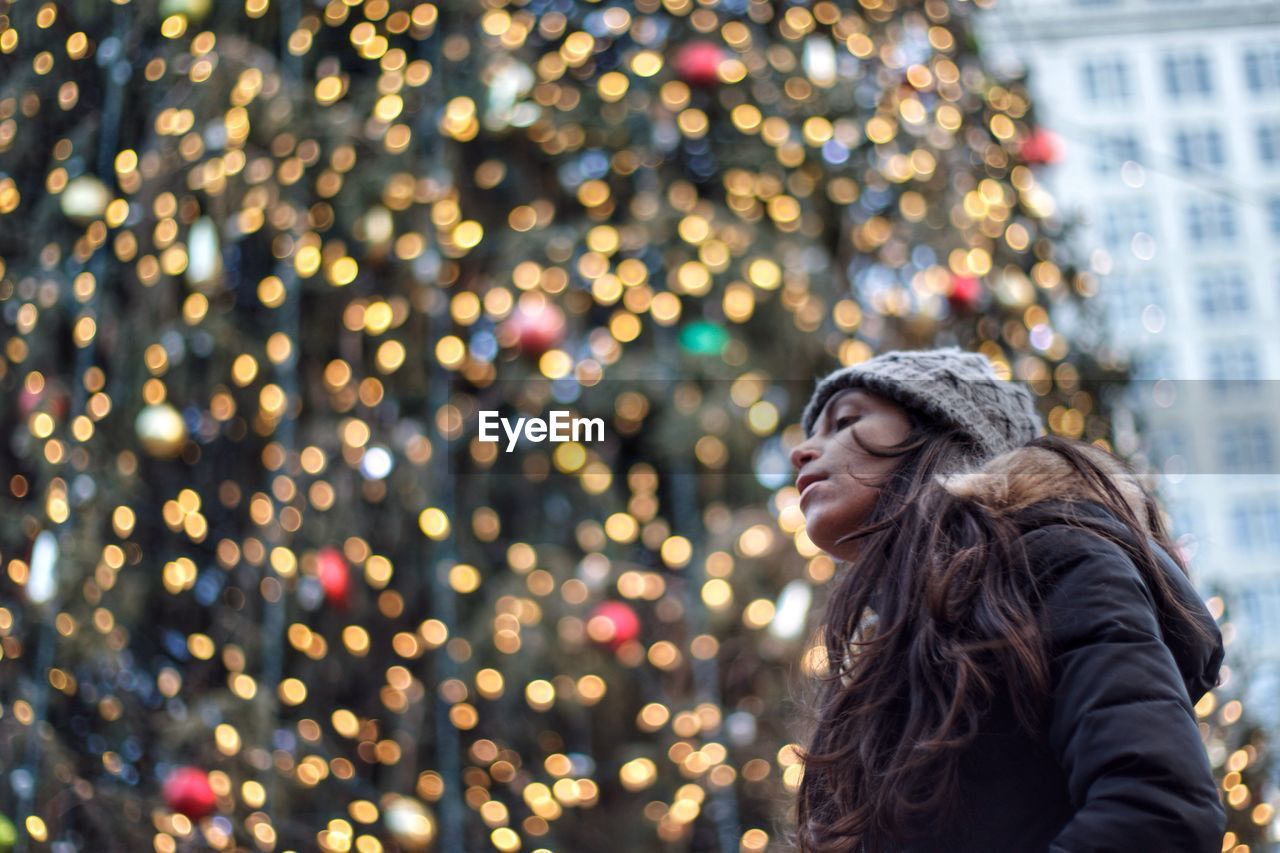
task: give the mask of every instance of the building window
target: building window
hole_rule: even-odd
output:
[[[1099,133],[1094,139],[1093,164],[1095,173],[1104,174],[1115,172],[1127,161],[1141,162],[1142,156],[1141,145],[1136,135],[1131,130],[1112,133]]]
[[[1239,584],[1238,590],[1239,606],[1246,640],[1250,649],[1264,650],[1268,645],[1274,646],[1277,632],[1280,627],[1280,585],[1273,581],[1269,583],[1252,578]],[[1266,702],[1268,714],[1277,714],[1274,697],[1280,694],[1280,673],[1276,663],[1269,666],[1251,668],[1249,694],[1255,694],[1249,698],[1256,713]]]
[[[1249,90],[1256,94],[1280,91],[1280,47],[1272,46],[1261,46],[1245,50],[1244,58],[1245,77]]]
[[[1130,244],[1136,233],[1144,233],[1154,235],[1154,223],[1149,205],[1145,201],[1137,200],[1113,202],[1102,210],[1100,227],[1102,240],[1107,247],[1113,250]]]
[[[1234,502],[1231,510],[1232,530],[1236,545],[1239,549],[1247,551],[1273,550],[1280,547],[1280,498],[1273,494],[1266,494],[1239,499]]]
[[[1158,277],[1150,272],[1124,275],[1112,275],[1106,279],[1103,288],[1110,298],[1110,305],[1115,319],[1127,322],[1136,321],[1149,305],[1163,306],[1165,296]]]
[[[1270,432],[1267,424],[1261,423],[1228,425],[1222,428],[1219,433],[1220,458],[1225,471],[1234,473],[1247,472],[1257,473],[1271,471],[1275,464],[1275,455]]]
[[[1221,132],[1213,128],[1182,128],[1175,133],[1174,146],[1177,165],[1184,170],[1211,168],[1220,168],[1226,165],[1226,150]]]
[[[1200,271],[1196,274],[1195,281],[1198,308],[1205,317],[1212,317],[1243,313],[1249,310],[1248,289],[1244,273],[1237,269],[1214,268]]]
[[[1122,57],[1099,57],[1086,60],[1082,66],[1081,70],[1085,99],[1092,104],[1123,105],[1130,102],[1133,91],[1129,65]]]
[[[1267,216],[1268,228],[1271,235],[1280,237],[1280,195],[1272,195],[1267,198],[1265,203]]]
[[[1234,241],[1237,235],[1236,209],[1234,204],[1225,199],[1216,198],[1192,199],[1186,203],[1187,234],[1190,241],[1198,245],[1229,243]]]
[[[1280,165],[1280,123],[1259,125],[1257,129],[1257,143],[1259,160],[1264,164],[1272,167]]]
[[[1208,350],[1208,374],[1211,386],[1217,391],[1224,392],[1233,387],[1239,387],[1243,390],[1253,390],[1260,377],[1259,358],[1255,347],[1250,342],[1227,342],[1210,346]]]
[[[1166,55],[1163,60],[1163,73],[1166,92],[1174,99],[1197,97],[1204,97],[1212,94],[1213,86],[1211,64],[1208,56],[1200,51]]]

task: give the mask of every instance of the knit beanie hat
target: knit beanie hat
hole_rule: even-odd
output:
[[[942,349],[887,352],[864,362],[841,368],[821,379],[805,409],[802,422],[807,436],[811,436],[824,405],[835,393],[848,388],[865,388],[929,419],[953,427],[972,441],[976,456],[982,461],[1024,444],[1039,435],[1043,428],[1030,392],[1021,384],[1000,379],[985,356],[950,347]]]

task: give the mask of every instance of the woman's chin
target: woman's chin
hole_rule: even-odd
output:
[[[859,539],[841,539],[857,528],[857,524],[847,519],[829,517],[827,513],[811,511],[806,517],[806,534],[814,545],[833,558],[839,560],[852,560],[857,554]]]
[[[851,542],[838,543],[839,535],[833,531],[829,532],[817,527],[807,526],[806,533],[815,546],[834,558],[844,559],[843,555],[847,553],[850,549]]]

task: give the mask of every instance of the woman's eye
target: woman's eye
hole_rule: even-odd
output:
[[[837,419],[835,423],[835,427],[837,431],[841,430],[857,421],[858,417],[850,415],[844,416]]]

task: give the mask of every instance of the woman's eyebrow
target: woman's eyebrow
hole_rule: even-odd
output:
[[[863,404],[863,396],[856,391],[849,391],[834,401],[834,405],[830,407],[832,411],[842,407],[861,407]]]

